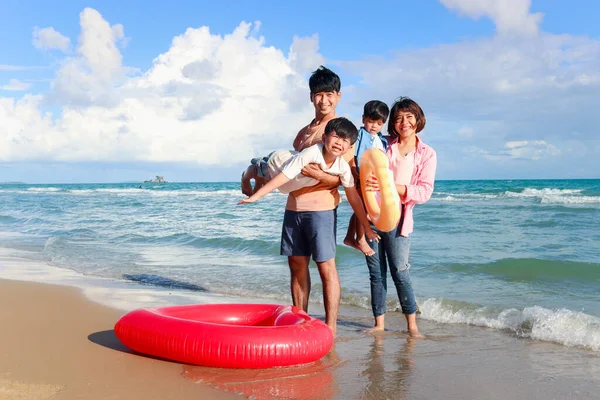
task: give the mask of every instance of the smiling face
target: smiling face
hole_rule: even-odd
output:
[[[384,121],[380,119],[376,120],[363,116],[363,119],[362,119],[364,127],[369,133],[373,135],[378,134],[381,130],[384,124]]]
[[[333,92],[325,92],[311,93],[310,96],[311,101],[313,104],[317,114],[317,117],[322,117],[330,115],[335,115],[336,107],[340,100],[341,96],[341,92],[331,91]]]
[[[395,126],[396,131],[400,137],[405,139],[416,134],[417,130],[417,121],[416,117],[412,112],[400,110],[396,115]]]
[[[332,131],[329,135],[324,135],[323,139],[324,149],[324,157],[326,162],[331,161],[336,158],[342,156],[349,150],[352,145],[350,138],[345,138],[339,137],[335,131]],[[330,157],[330,160],[326,159]]]

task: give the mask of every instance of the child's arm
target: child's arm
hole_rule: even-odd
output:
[[[363,226],[365,230],[365,234],[369,240],[374,240],[378,242],[380,238],[371,228],[365,211],[363,203],[355,187],[344,187],[346,196],[356,215],[360,222]]]
[[[284,173],[279,173],[263,186],[255,193],[253,195],[246,199],[241,200],[238,205],[255,202],[267,194],[278,188],[291,180]]]

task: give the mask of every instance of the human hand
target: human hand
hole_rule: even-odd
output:
[[[308,177],[319,180],[319,178],[323,172],[319,164],[317,163],[309,163],[302,169],[301,174]]]
[[[371,243],[374,240],[379,243],[380,237],[376,232],[375,233],[369,225],[365,230],[365,235]]]
[[[237,205],[240,205],[253,203],[257,200],[252,199],[252,197],[247,197],[249,198],[244,199],[237,203]]]
[[[377,179],[373,174],[366,179],[366,181],[360,184],[364,185],[366,191],[379,191],[379,184]]]

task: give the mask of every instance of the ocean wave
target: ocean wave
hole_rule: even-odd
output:
[[[58,192],[62,190],[61,188],[53,187],[32,187],[25,189],[29,192]]]
[[[538,306],[525,307],[521,310],[513,308],[496,311],[492,310],[487,307],[479,307],[459,302],[430,298],[420,304],[421,318],[443,323],[465,324],[508,331],[519,337],[556,343],[568,346],[575,346],[600,351],[600,318],[582,312],[565,309],[552,310]]]
[[[241,192],[238,190],[225,189],[215,190],[208,188],[205,190],[157,190],[133,188],[99,188],[91,190],[82,190],[74,189],[69,191],[69,193],[81,195],[91,195],[99,193],[106,193],[119,196],[146,196],[163,197],[186,196],[204,197],[227,196],[233,196],[231,195],[241,196]]]
[[[585,196],[581,195],[584,191],[580,189],[564,189],[546,188],[542,189],[526,188],[521,191],[507,190],[494,193],[464,193],[442,192],[434,192],[432,200],[454,202],[463,202],[477,200],[517,199],[533,199],[543,204],[600,204],[600,196]]]
[[[548,281],[559,282],[567,280],[587,283],[600,282],[600,264],[585,262],[552,260],[548,260],[531,258],[507,258],[488,263],[480,264],[457,264],[437,265],[436,268],[439,272],[445,271],[447,272],[473,274],[474,272],[493,276],[497,278],[512,281]]]

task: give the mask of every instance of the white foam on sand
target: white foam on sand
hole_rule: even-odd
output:
[[[130,281],[84,275],[72,270],[54,267],[43,262],[29,259],[27,251],[0,248],[0,278],[4,279],[26,281],[75,287],[81,289],[87,298],[93,301],[115,309],[127,311],[138,308],[190,304],[221,303],[245,303],[249,302],[266,303],[267,299],[253,299],[236,297],[192,290],[186,290],[152,286]]]

